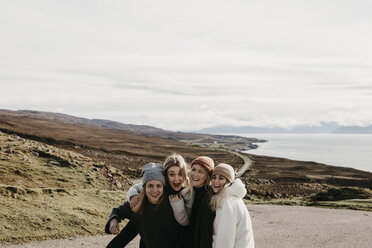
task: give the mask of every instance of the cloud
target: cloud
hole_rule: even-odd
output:
[[[221,124],[241,125],[286,126],[324,121],[335,121],[347,123],[372,123],[370,98],[372,72],[372,34],[369,30],[372,24],[372,4],[367,1],[341,1],[321,0],[301,2],[292,0],[244,1],[211,0],[201,1],[192,0],[185,2],[167,0],[151,1],[60,1],[37,1],[1,1],[0,6],[0,97],[0,108],[16,109],[58,110],[70,114],[91,118],[103,118],[130,123],[145,124],[173,130],[190,130]]]

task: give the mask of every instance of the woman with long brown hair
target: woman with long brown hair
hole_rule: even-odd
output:
[[[142,188],[138,203],[132,210],[128,201],[122,205],[113,209],[105,229],[107,233],[118,233],[118,223],[123,219],[130,219],[134,224],[143,241],[144,245],[148,248],[174,248],[181,247],[181,227],[175,219],[168,197],[165,197],[164,190],[165,183],[164,170],[162,164],[151,163],[147,163],[143,169]]]

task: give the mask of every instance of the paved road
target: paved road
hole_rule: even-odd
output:
[[[309,207],[275,206],[271,205],[248,205],[253,225],[256,248],[276,248],[280,247],[293,248],[349,248],[353,247],[364,248],[368,248],[372,247],[372,212],[348,210],[338,210],[321,208]],[[95,248],[105,247],[113,236],[109,235],[105,236],[101,236],[82,238],[51,240],[21,245],[0,245],[0,248],[80,248],[84,247]],[[138,239],[126,247],[132,248],[138,248]]]
[[[372,212],[362,211],[329,209],[309,207],[276,206],[264,205],[250,205],[248,208],[251,214],[256,244],[256,248],[282,247],[291,248],[315,248],[357,248],[368,248],[372,247]]]

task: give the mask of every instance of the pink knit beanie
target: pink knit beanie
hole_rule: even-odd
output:
[[[190,167],[193,168],[191,167],[195,164],[199,164],[199,165],[204,167],[209,174],[211,174],[214,168],[214,160],[209,157],[205,156],[201,156],[196,158],[191,162]]]

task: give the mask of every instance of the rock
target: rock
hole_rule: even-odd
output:
[[[120,190],[122,188],[122,184],[121,183],[117,181],[116,184],[116,185]]]
[[[39,157],[39,153],[37,152],[33,152],[35,151],[31,152],[31,155],[36,156],[34,157]]]
[[[48,162],[50,163],[49,164],[58,166],[61,164],[59,162],[52,160]]]

